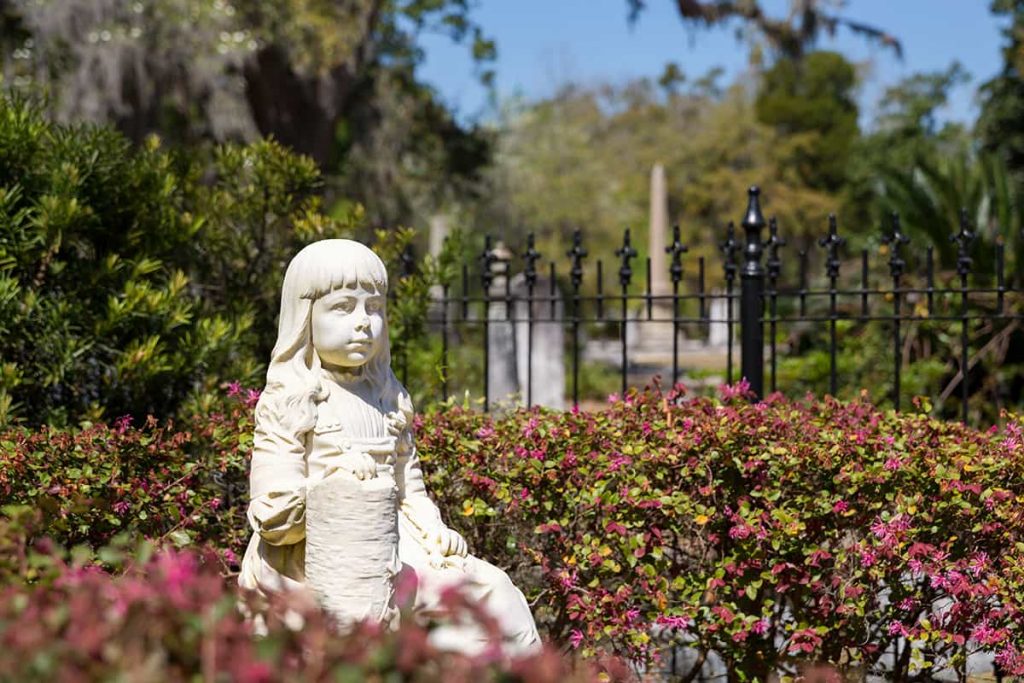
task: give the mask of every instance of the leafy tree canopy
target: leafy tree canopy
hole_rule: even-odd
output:
[[[822,33],[833,35],[841,28],[848,30],[875,44],[891,49],[898,56],[902,57],[902,46],[897,38],[879,27],[850,19],[838,12],[847,4],[845,0],[790,0],[788,13],[784,16],[773,16],[766,12],[762,0],[675,0],[675,4],[682,19],[687,23],[699,26],[713,26],[725,24],[738,25],[738,35],[748,34],[766,43],[776,57],[798,61],[815,46]],[[648,0],[626,0],[630,11],[630,19],[635,20],[648,4]]]
[[[789,59],[779,60],[763,74],[756,103],[756,110],[759,121],[775,128],[783,137],[801,177],[808,186],[833,191],[838,190],[845,181],[851,148],[858,135],[858,108],[853,95],[858,80],[853,65],[836,52],[812,52],[799,62]]]
[[[331,190],[366,205],[371,220],[391,224],[409,219],[411,212],[471,190],[489,153],[488,138],[479,129],[459,125],[430,89],[416,79],[415,68],[423,56],[416,37],[424,28],[443,31],[457,41],[468,43],[486,83],[496,48],[471,19],[469,0],[271,0],[245,3],[229,0],[0,0],[0,20],[5,29],[0,48],[3,82],[10,89],[46,94],[50,113],[59,121],[111,123],[138,144],[153,132],[172,143],[190,145],[200,141],[250,141],[266,135],[311,158],[326,172],[342,171]]]
[[[607,265],[625,227],[632,227],[634,242],[645,256],[650,171],[655,162],[665,165],[669,182],[671,219],[679,221],[688,242],[702,244],[697,253],[712,255],[728,221],[739,217],[746,187],[756,182],[771,185],[770,205],[790,233],[819,230],[825,216],[838,199],[827,191],[809,186],[786,155],[783,134],[757,120],[755,103],[748,87],[741,83],[724,89],[701,78],[692,87],[666,92],[645,79],[619,87],[567,88],[551,99],[508,111],[493,180],[495,189],[481,223],[506,227],[506,238],[517,241],[525,231],[537,232],[539,248],[548,258],[561,259],[575,227],[584,230],[593,260],[604,256]],[[719,277],[717,270],[709,269],[711,278]]]
[[[1024,186],[1024,106],[1024,0],[992,0],[991,9],[996,16],[1009,18],[1009,24],[1004,30],[1003,67],[999,75],[982,85],[982,107],[977,127],[980,139],[985,149],[999,154],[1004,160],[1020,185]]]

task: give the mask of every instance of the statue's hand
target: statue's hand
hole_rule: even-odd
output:
[[[377,464],[375,459],[367,453],[355,451],[349,451],[338,457],[334,462],[325,469],[324,479],[338,471],[344,471],[352,473],[357,479],[362,480],[370,479],[375,477],[377,473]]]
[[[399,411],[395,411],[385,415],[385,423],[388,430],[392,436],[400,436],[407,426],[408,422],[404,414]]]
[[[465,557],[468,555],[468,548],[465,539],[457,532],[447,527],[443,527],[433,534],[429,540],[432,546],[436,548],[442,557],[454,556]]]

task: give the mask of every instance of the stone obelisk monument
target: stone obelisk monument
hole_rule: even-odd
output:
[[[651,264],[651,294],[655,298],[651,311],[651,320],[647,320],[646,309],[641,313],[637,328],[636,345],[634,349],[634,361],[642,365],[670,366],[672,361],[673,337],[674,327],[672,323],[673,312],[671,299],[672,291],[668,256],[665,251],[669,233],[669,222],[668,195],[665,169],[659,162],[652,167],[650,179],[650,206],[648,240],[648,252]]]
[[[656,297],[663,297],[671,295],[672,291],[669,277],[667,256],[665,249],[669,232],[668,199],[665,171],[663,165],[659,163],[652,167],[650,183],[650,207],[648,243],[652,274],[652,294]],[[652,317],[658,319],[672,319],[671,300],[656,300]]]

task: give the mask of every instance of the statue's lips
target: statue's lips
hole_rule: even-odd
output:
[[[366,339],[364,340],[358,340],[350,342],[345,346],[350,349],[359,349],[364,348],[371,345],[372,339]]]

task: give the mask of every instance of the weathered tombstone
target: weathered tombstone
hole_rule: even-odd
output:
[[[449,218],[446,214],[436,214],[431,216],[428,222],[428,252],[431,256],[436,257],[440,254],[443,248],[445,239],[448,237],[450,231]]]
[[[438,258],[444,247],[445,241],[450,232],[449,217],[445,214],[435,214],[428,220],[428,252],[432,258]],[[444,287],[440,284],[432,284],[430,288],[431,305],[429,319],[433,321],[440,320],[448,321],[449,328],[451,324],[451,311],[450,302],[445,299]]]
[[[510,286],[508,268],[512,253],[503,243],[498,242],[492,253],[497,259],[492,267],[493,278],[489,291],[491,302],[488,309],[488,361],[487,365],[488,383],[487,400],[489,404],[516,401],[520,390],[517,367],[515,324],[512,320],[514,314],[506,300],[507,291]]]
[[[728,341],[728,323],[726,322],[728,317],[728,300],[722,292],[712,292],[709,314],[712,321],[709,325],[708,345],[714,347],[723,347],[727,345]]]
[[[524,274],[513,277],[510,287],[515,298],[514,309],[517,377],[520,402],[525,405],[528,399],[531,404],[560,409],[565,408],[565,382],[564,335],[564,307],[559,290],[555,288],[554,301],[552,306],[551,283],[547,278],[538,277],[533,287],[533,299],[531,308],[528,286]]]

